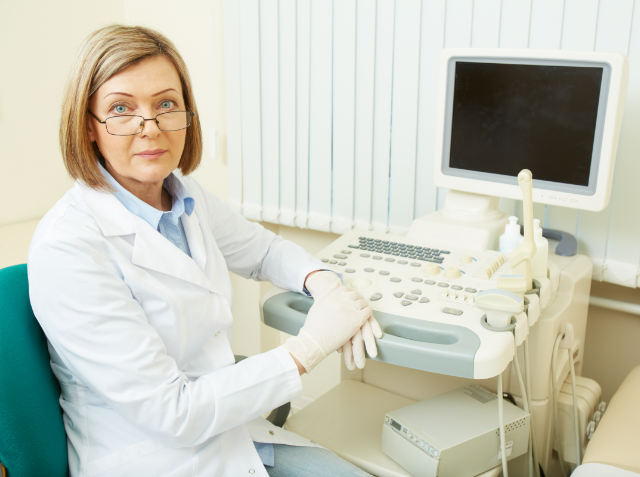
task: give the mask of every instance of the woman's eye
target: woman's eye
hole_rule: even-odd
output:
[[[161,108],[166,109],[168,109],[172,107],[172,101],[163,101],[161,105]]]
[[[117,105],[114,107],[114,111],[119,114],[122,114],[126,112],[126,106],[122,105]]]

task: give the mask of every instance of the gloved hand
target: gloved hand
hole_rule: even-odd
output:
[[[376,319],[372,315],[348,342],[343,345],[338,351],[343,353],[345,365],[350,370],[354,370],[356,366],[360,369],[364,368],[366,362],[364,350],[366,344],[366,350],[371,358],[377,357],[377,347],[375,342],[375,338],[382,338],[383,334],[381,329]]]
[[[339,348],[352,337],[371,316],[371,309],[363,299],[362,295],[349,287],[341,286],[339,280],[320,291],[314,297],[314,304],[310,309],[304,325],[297,336],[289,338],[282,346],[301,363],[308,373],[328,355]],[[309,289],[309,282],[314,280],[308,279],[306,288]],[[319,273],[310,278],[315,278]]]
[[[368,355],[373,358],[377,356],[377,347],[375,342],[375,338],[382,338],[382,331],[376,319],[371,315],[359,330],[341,347],[336,351],[343,353],[345,365],[350,370],[354,370],[356,365],[360,369],[364,368],[366,362],[365,355],[365,344]],[[313,274],[307,281],[306,285],[307,289],[316,300],[327,290],[340,284],[340,280],[335,273],[328,271],[323,271]]]

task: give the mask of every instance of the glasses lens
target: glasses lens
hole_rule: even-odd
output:
[[[184,129],[190,126],[191,120],[191,116],[189,112],[181,111],[175,111],[173,112],[163,113],[157,116],[158,126],[160,130],[167,131],[174,131]]]
[[[144,119],[140,116],[120,116],[116,117],[111,117],[106,120],[106,127],[109,134],[116,135],[134,135],[139,133],[141,129],[141,124]]]

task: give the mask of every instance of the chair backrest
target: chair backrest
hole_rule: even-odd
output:
[[[51,370],[46,338],[33,313],[29,298],[27,266],[26,264],[0,269],[0,462],[7,468],[7,477],[64,477],[68,476],[67,442],[59,403],[60,387]]]

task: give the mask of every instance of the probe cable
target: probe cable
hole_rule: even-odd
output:
[[[517,355],[517,347],[516,352],[513,360],[517,378],[520,389],[522,396],[524,410],[530,414],[530,430],[531,428],[531,422],[533,418],[529,404],[528,396],[526,392],[524,383]],[[532,477],[533,475],[533,468],[532,461],[533,447],[531,441],[528,446],[529,464],[529,476]],[[531,432],[530,434],[530,441],[531,439]],[[515,338],[514,343],[515,345]]]
[[[572,337],[573,333],[567,333],[565,329],[565,333],[561,333],[557,336],[552,357],[552,374],[553,396],[554,418],[554,428],[558,455],[563,476],[566,477],[566,473],[562,456],[561,443],[559,436],[558,427],[557,389],[556,380],[556,368],[557,354],[562,340],[568,335]],[[576,452],[576,466],[580,466],[580,436],[578,416],[577,391],[576,388],[575,369],[572,352],[573,343],[567,343],[567,348],[572,385],[574,424],[574,429]],[[571,326],[569,323],[565,326]]]
[[[530,361],[529,358],[528,335],[524,341],[525,372],[527,396],[530,412],[530,434],[533,459],[533,467],[536,477],[540,477],[540,470],[538,457],[539,455],[537,445],[535,438],[534,421],[532,401]],[[517,360],[517,354],[516,356],[516,362]]]
[[[503,477],[508,477],[508,473],[505,436],[504,415],[503,388],[502,373],[497,375],[497,387],[499,414],[499,424],[500,444],[503,473]],[[514,363],[520,389],[523,399],[524,410],[530,414],[530,423],[532,418],[529,408],[529,403],[517,356],[517,349],[515,331],[517,323],[517,318],[512,317],[512,323],[504,328],[496,328],[486,324],[486,327],[492,331],[499,332],[512,331],[514,339]],[[529,468],[529,477],[533,477],[531,466],[533,449],[530,442],[528,448],[530,465]],[[481,321],[487,320],[485,314],[481,319]]]
[[[562,456],[561,446],[561,442],[559,438],[558,425],[557,391],[556,380],[556,362],[558,349],[561,341],[565,333],[561,333],[557,336],[552,357],[552,374],[553,396],[554,420],[554,427],[557,449],[559,459],[563,477],[567,477]]]

